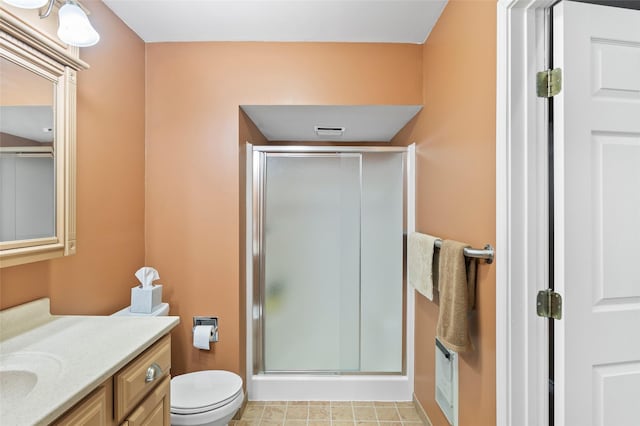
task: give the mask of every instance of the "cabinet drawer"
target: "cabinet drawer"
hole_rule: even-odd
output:
[[[114,376],[115,396],[115,417],[118,422],[122,421],[127,414],[169,374],[171,364],[170,335],[167,335],[143,353]]]

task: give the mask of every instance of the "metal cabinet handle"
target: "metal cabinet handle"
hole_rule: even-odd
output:
[[[148,367],[145,378],[145,383],[149,383],[153,381],[157,378],[162,376],[163,373],[161,368],[158,364],[154,362]]]

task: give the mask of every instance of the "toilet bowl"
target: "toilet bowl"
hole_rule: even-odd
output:
[[[232,372],[220,370],[205,370],[176,376],[171,379],[170,400],[171,425],[178,426],[226,426],[242,405],[244,401],[243,383],[241,377]],[[113,314],[115,316],[167,316],[169,311],[169,304],[163,303],[152,312],[148,314],[131,313],[129,306]]]
[[[244,400],[244,394],[242,388],[242,379],[237,375],[231,372],[218,370],[206,370],[177,376],[171,379],[171,425],[180,426],[226,426],[241,407]]]

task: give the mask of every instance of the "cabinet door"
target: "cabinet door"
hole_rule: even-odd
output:
[[[162,381],[132,413],[127,418],[124,424],[131,426],[170,426],[170,401],[169,397],[170,387],[170,376],[166,376]]]
[[[54,426],[107,426],[108,417],[107,412],[107,393],[104,386],[101,386],[88,397],[73,408],[59,420],[54,423]]]

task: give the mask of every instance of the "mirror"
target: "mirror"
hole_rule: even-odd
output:
[[[55,237],[55,162],[54,101],[55,83],[2,57],[0,61],[0,73],[3,77],[0,81],[0,242]]]
[[[67,255],[75,253],[75,157],[75,93],[76,71],[89,66],[78,58],[78,49],[69,51],[2,8],[0,15],[0,126],[0,268]]]

